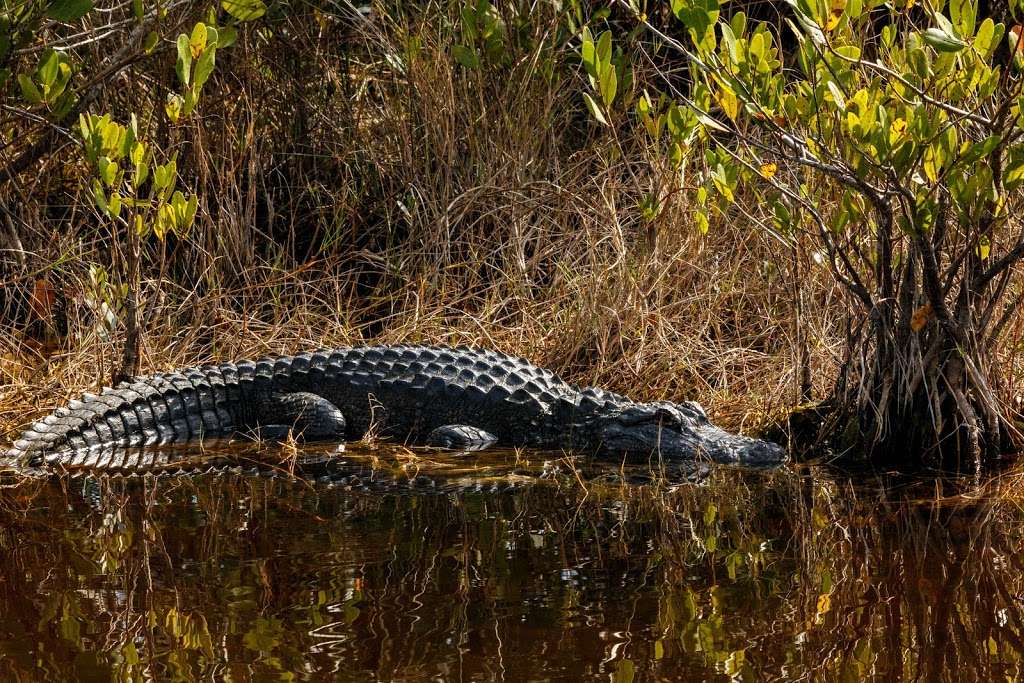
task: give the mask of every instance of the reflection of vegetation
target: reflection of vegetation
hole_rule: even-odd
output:
[[[330,490],[297,483],[226,477],[68,484],[66,498],[55,483],[5,491],[0,508],[0,594],[7,617],[0,625],[3,679],[32,677],[38,665],[48,677],[209,678],[229,661],[256,675],[304,673],[355,678],[611,678],[620,682],[686,675],[695,680],[914,678],[924,680],[984,680],[1020,677],[1023,622],[1016,597],[1024,590],[1018,547],[1024,540],[1019,509],[983,498],[923,497],[889,487],[853,488],[821,472],[757,474],[718,469],[704,485],[634,487],[583,478],[586,488],[555,478],[501,493],[475,492],[417,495]]]

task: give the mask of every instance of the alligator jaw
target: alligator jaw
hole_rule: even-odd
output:
[[[711,423],[701,407],[694,403],[673,404],[665,401],[647,404],[634,404],[614,413],[594,416],[587,430],[599,435],[601,441],[596,450],[612,456],[645,457],[656,455],[665,461],[704,460],[718,463],[762,467],[778,466],[788,461],[787,452],[777,444],[728,432]]]
[[[706,457],[715,462],[727,464],[736,464],[754,467],[772,467],[786,463],[789,459],[786,450],[772,442],[730,433],[711,424],[697,429],[698,437],[702,446],[701,452]]]

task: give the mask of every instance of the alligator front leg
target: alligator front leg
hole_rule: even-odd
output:
[[[431,431],[426,440],[426,445],[434,447],[464,451],[474,451],[483,450],[497,441],[497,437],[482,429],[467,425],[444,425]]]
[[[289,392],[285,393],[272,393],[260,398],[258,407],[256,428],[261,439],[283,439],[291,435],[307,440],[344,440],[346,433],[346,422],[343,414],[337,406],[321,396],[306,392]]]

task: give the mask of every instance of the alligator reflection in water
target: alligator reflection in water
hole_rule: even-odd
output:
[[[1021,677],[1024,511],[990,497],[920,496],[908,488],[851,487],[821,472],[754,472],[715,468],[702,484],[633,486],[604,472],[574,471],[567,462],[553,475],[528,462],[474,460],[485,480],[480,488],[469,485],[474,465],[452,460],[414,461],[401,454],[380,453],[379,472],[418,472],[436,482],[461,482],[445,495],[367,492],[294,481],[224,476],[124,480],[94,479],[34,481],[0,493],[0,678],[15,680],[80,679],[129,676],[248,679],[287,671],[312,679],[577,680],[715,679],[834,679],[1009,680]]]

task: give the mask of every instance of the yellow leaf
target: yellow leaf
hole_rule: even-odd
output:
[[[771,162],[761,163],[760,172],[763,177],[767,179],[771,179],[776,174],[777,170],[777,164]]]
[[[195,26],[189,40],[189,46],[192,57],[196,59],[204,52],[207,42],[207,32],[206,25],[202,22],[198,22]]]
[[[925,175],[929,181],[933,183],[937,182],[941,169],[941,163],[938,158],[937,149],[933,144],[926,148],[923,160],[923,168]]]
[[[739,108],[739,102],[737,97],[733,91],[724,85],[720,87],[716,98],[724,113],[728,116],[730,120],[735,120],[738,114]]]
[[[932,318],[933,312],[932,307],[930,303],[925,303],[913,313],[910,324],[911,330],[916,333],[923,329],[928,322]]]
[[[889,131],[889,144],[894,146],[899,141],[906,135],[907,127],[906,119],[898,118],[891,123]]]
[[[817,613],[819,616],[830,611],[831,605],[831,595],[827,593],[819,595],[817,602]]]
[[[990,239],[986,236],[982,236],[979,240],[977,251],[978,256],[981,260],[985,260],[989,257],[991,245]]]
[[[835,29],[841,21],[846,5],[846,0],[832,0],[829,15],[826,21],[825,27],[826,31],[831,31]]]

